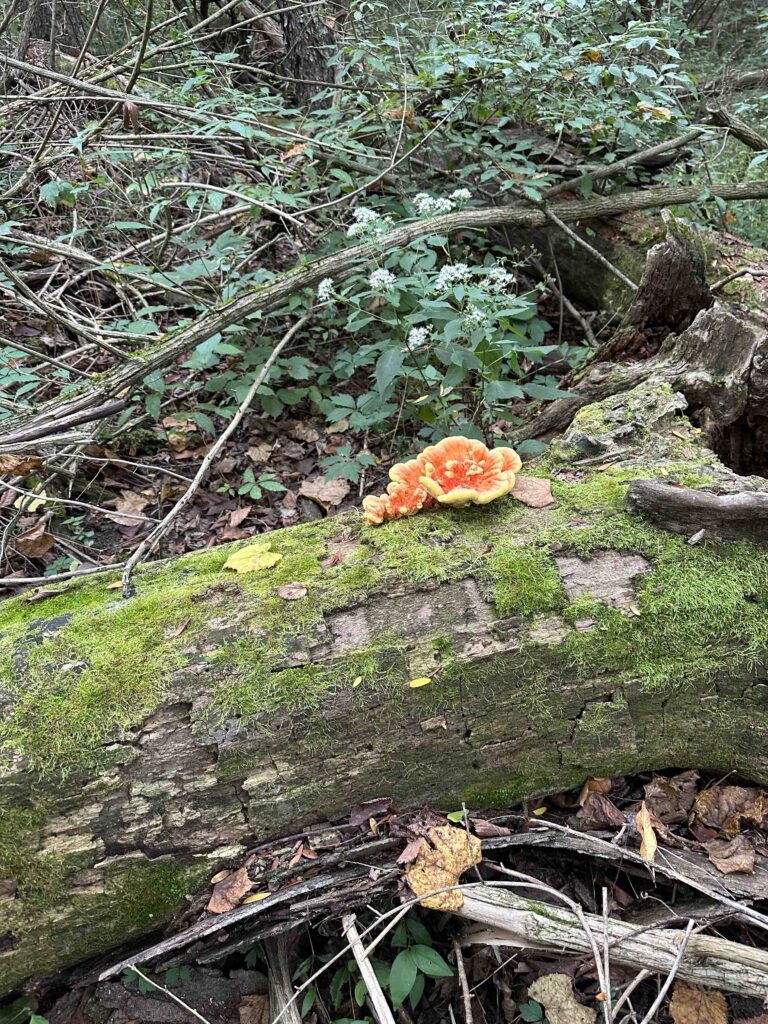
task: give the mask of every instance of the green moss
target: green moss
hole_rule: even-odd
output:
[[[65,880],[69,869],[65,859],[55,854],[36,854],[41,829],[47,817],[48,809],[42,804],[33,808],[9,807],[0,806],[0,878],[11,878],[17,883],[17,897],[33,911],[56,904],[63,898],[66,892]]]
[[[502,542],[496,546],[488,558],[484,570],[495,582],[494,594],[496,610],[499,615],[506,616],[513,614],[530,615],[556,610],[566,602],[560,576],[547,550],[516,546],[508,542]]]

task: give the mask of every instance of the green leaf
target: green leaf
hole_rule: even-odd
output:
[[[577,397],[574,392],[565,391],[551,386],[535,384],[525,384],[523,387],[526,394],[530,397],[542,400],[552,400],[566,398]]]
[[[400,952],[393,962],[390,973],[390,995],[394,1008],[400,1007],[411,991],[418,975],[417,967],[411,949],[407,949]]]
[[[544,1013],[542,1005],[537,1002],[531,1000],[519,1006],[520,1015],[524,1021],[533,1023],[538,1022],[543,1022],[544,1018]]]
[[[419,1003],[423,995],[425,986],[425,975],[419,972],[410,993],[410,1001],[411,1007],[415,1010]]]
[[[354,994],[354,999],[358,1007],[363,1007],[367,993],[367,986],[364,979],[360,978],[355,985]]]
[[[524,397],[524,390],[520,385],[510,381],[491,381],[485,385],[484,396],[486,403],[493,404],[499,401],[520,398]]]
[[[376,383],[379,391],[383,392],[388,388],[399,373],[402,368],[404,360],[404,352],[398,347],[393,347],[387,349],[382,353],[377,362],[375,372]]]
[[[452,977],[454,972],[450,966],[438,952],[429,946],[420,944],[412,946],[410,950],[417,967],[422,973],[431,977]]]
[[[305,993],[301,1006],[300,1014],[302,1018],[308,1014],[312,1008],[316,1000],[317,992],[315,986],[310,986]]]
[[[433,944],[432,938],[427,928],[419,921],[414,918],[407,917],[405,921],[408,932],[415,942],[431,947]]]

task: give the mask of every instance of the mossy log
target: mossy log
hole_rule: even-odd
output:
[[[275,532],[267,538],[281,561],[259,572],[236,574],[224,568],[231,546],[147,566],[135,575],[136,595],[125,601],[111,579],[101,576],[6,601],[0,614],[0,992],[157,929],[188,893],[246,846],[321,821],[344,817],[355,803],[386,794],[399,806],[499,807],[528,794],[581,784],[586,776],[692,766],[768,782],[768,551],[749,539],[706,538],[696,545],[627,511],[627,488],[634,479],[654,479],[726,493],[763,488],[724,469],[681,414],[684,398],[654,381],[581,411],[566,434],[530,472],[553,478],[554,505],[536,510],[508,497],[484,508],[430,512],[374,529],[353,515]],[[307,594],[288,601],[276,588],[299,582]]]

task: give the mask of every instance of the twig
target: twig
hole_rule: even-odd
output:
[[[634,292],[638,291],[638,285],[633,282],[594,247],[573,230],[548,208],[544,208],[546,217],[570,238],[586,251],[598,262]]]
[[[686,930],[680,945],[679,951],[673,963],[670,971],[656,998],[647,1013],[642,1020],[640,1024],[650,1024],[654,1017],[656,1012],[663,1001],[674,979],[678,972],[684,956],[689,940],[694,928],[694,920],[689,920],[687,924]]]
[[[462,994],[464,1010],[465,1024],[473,1024],[473,1016],[471,1002],[471,994],[468,983],[461,946],[457,939],[453,937],[453,947],[455,956],[458,975]]]
[[[353,913],[342,916],[342,927],[365,984],[372,1012],[378,1024],[395,1024],[395,1019],[388,1004],[374,970],[365,952],[362,942],[355,926],[356,917]]]
[[[768,270],[762,270],[749,267],[745,267],[731,273],[713,284],[710,288],[710,292],[714,293],[720,290],[726,285],[732,281],[744,276],[761,277],[768,277]]]
[[[294,324],[275,347],[251,386],[232,419],[205,457],[194,478],[185,492],[162,521],[150,533],[139,546],[126,563],[122,574],[123,596],[128,597],[131,593],[131,575],[136,565],[152,552],[159,542],[166,534],[177,517],[190,502],[216,459],[229,438],[239,426],[253,401],[255,396],[281,352],[311,317],[308,313]]]
[[[133,971],[146,982],[150,984],[156,989],[161,992],[174,1002],[192,1015],[195,1019],[203,1024],[210,1024],[210,1022],[197,1011],[186,1003],[182,999],[167,988],[154,981],[145,974],[134,964],[129,967]]]

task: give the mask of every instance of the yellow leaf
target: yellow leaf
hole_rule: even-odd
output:
[[[361,685],[362,681],[362,676],[358,676],[353,680],[352,684],[353,688],[355,688]]]
[[[653,863],[657,847],[657,841],[655,833],[651,823],[651,818],[647,807],[644,800],[636,816],[636,827],[641,836],[641,840],[640,855],[649,863]]]
[[[14,502],[14,508],[23,508],[25,512],[33,512],[45,504],[45,500],[48,496],[44,490],[35,497],[30,500],[29,495],[20,495]]]
[[[417,677],[419,678],[412,679],[409,683],[410,688],[418,688],[430,684],[432,681],[431,677]]]
[[[544,806],[534,809],[532,813],[536,816],[542,816],[546,814],[548,810],[546,806]]]
[[[481,861],[482,857],[480,840],[462,829],[446,826],[431,828],[428,842],[423,841],[416,858],[406,866],[406,876],[411,889],[417,897],[425,897],[420,900],[422,906],[432,909],[447,910],[458,910],[463,904],[464,898],[461,890],[456,889],[430,896],[435,891],[457,885],[462,873]]]
[[[224,567],[240,573],[258,571],[272,567],[282,559],[282,554],[270,550],[272,543],[268,542],[246,546],[233,553],[226,561]]]
[[[242,905],[257,902],[263,900],[272,895],[272,893],[268,891],[263,892],[255,893],[249,896],[242,901]]]

